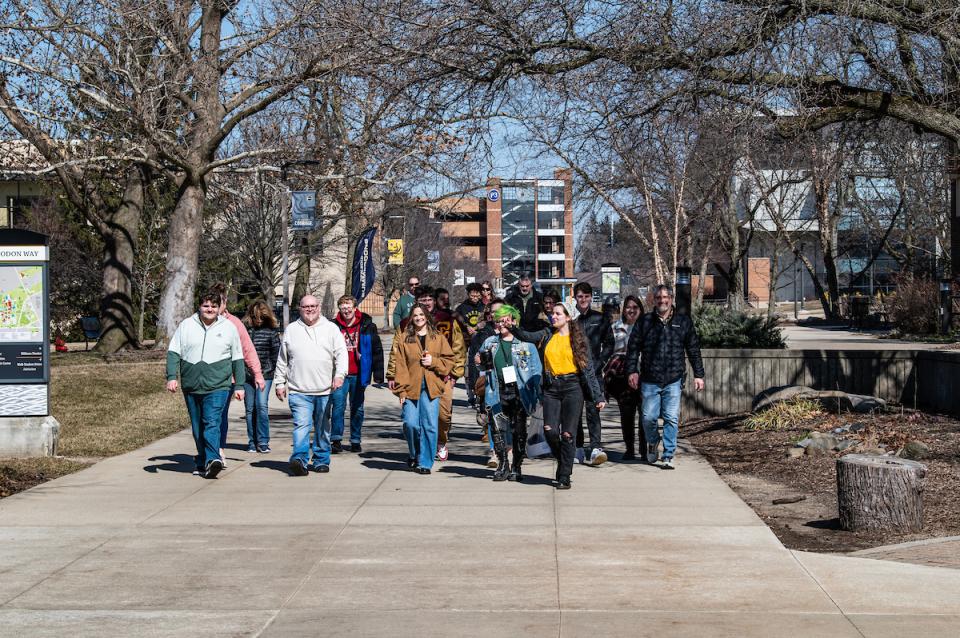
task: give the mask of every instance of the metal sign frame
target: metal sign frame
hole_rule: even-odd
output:
[[[16,229],[0,229],[0,267],[40,267],[42,284],[41,339],[39,343],[32,341],[0,341],[0,356],[11,363],[0,369],[0,417],[50,416],[50,329],[49,246],[47,236],[29,231]],[[25,353],[16,350],[28,348],[40,350],[41,370],[39,376],[7,374],[7,370],[15,370],[25,363],[29,366],[31,355],[27,354],[27,360],[21,360]],[[36,404],[37,396],[42,392],[45,396],[42,409],[29,407]],[[44,390],[38,391],[37,386],[42,386]],[[12,353],[12,359],[7,357],[8,353]]]

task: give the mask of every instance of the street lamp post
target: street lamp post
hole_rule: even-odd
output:
[[[290,308],[289,289],[289,221],[289,211],[282,216],[281,232],[282,242],[282,326],[285,331],[289,323]],[[280,180],[286,186],[289,194],[291,190],[287,182],[288,168],[297,165],[322,165],[318,160],[295,160],[281,163]]]

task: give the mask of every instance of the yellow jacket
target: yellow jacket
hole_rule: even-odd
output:
[[[443,394],[445,387],[444,378],[449,375],[454,363],[453,353],[446,339],[439,333],[427,336],[425,350],[430,353],[432,358],[431,366],[425,370],[420,363],[424,350],[421,348],[419,338],[415,337],[413,343],[407,343],[405,334],[399,333],[395,336],[390,359],[394,367],[393,376],[395,383],[393,392],[397,397],[419,400],[421,384],[425,378],[428,394],[432,400]]]

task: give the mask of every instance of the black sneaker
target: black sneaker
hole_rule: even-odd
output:
[[[560,479],[556,487],[557,490],[567,490],[571,489],[571,483],[569,479]]]
[[[352,443],[350,447],[350,451],[354,453],[361,453],[362,451],[362,447],[360,443]]]
[[[418,466],[416,466],[414,471],[419,474],[424,475],[431,474],[431,469]]]
[[[343,450],[342,443],[339,439],[331,442],[331,453],[336,454],[340,454]]]
[[[317,473],[329,473],[330,469],[330,466],[321,464],[322,465],[316,465],[313,470]]]
[[[247,450],[248,453],[256,453],[257,449],[256,445],[252,444],[249,444]]]
[[[272,452],[272,451],[269,445],[261,445],[258,449],[257,451],[262,454],[266,454]]]
[[[305,464],[301,460],[297,459],[290,460],[289,467],[290,473],[294,476],[305,476],[308,474],[308,470]]]
[[[204,478],[211,479],[215,479],[220,472],[223,468],[223,462],[218,459],[214,459],[208,463],[204,472]]]
[[[411,469],[418,467],[418,463],[417,459],[413,458],[408,458],[406,461],[407,467]]]

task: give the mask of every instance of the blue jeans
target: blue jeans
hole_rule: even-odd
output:
[[[253,446],[259,448],[268,445],[270,439],[268,406],[272,379],[266,379],[264,390],[257,390],[256,386],[249,383],[244,383],[244,401],[246,413],[246,420],[248,439],[248,446]]]
[[[329,400],[329,395],[308,395],[296,393],[289,393],[288,398],[294,424],[293,437],[293,450],[290,460],[298,460],[308,467],[310,462],[311,443],[310,439],[312,430],[314,436],[313,447],[313,466],[325,465],[330,466],[330,435],[329,422],[325,423],[322,417]]]
[[[408,397],[403,405],[402,412],[404,434],[408,445],[409,457],[417,459],[420,466],[428,469],[433,466],[437,448],[439,408],[440,397],[431,400],[424,381],[421,387],[419,400],[414,400]]]
[[[219,438],[219,448],[223,450],[226,446],[226,442],[228,433],[228,417],[230,398],[236,390],[236,385],[234,384],[230,386],[228,398],[223,407],[221,418]]]
[[[350,375],[345,378],[343,385],[331,393],[330,404],[324,418],[331,418],[331,441],[342,441],[345,427],[345,410],[348,397],[350,404],[350,444],[361,444],[361,432],[364,416],[365,387],[360,382],[358,375]]]
[[[663,385],[643,382],[641,386],[642,402],[642,423],[648,445],[657,445],[660,440],[658,429],[658,418],[662,418],[664,422],[663,429],[663,459],[673,459],[676,448],[681,395],[681,379],[672,383]]]
[[[197,469],[204,469],[209,462],[220,458],[219,447],[222,414],[225,414],[231,391],[225,389],[207,393],[184,393],[197,451],[195,461]]]

